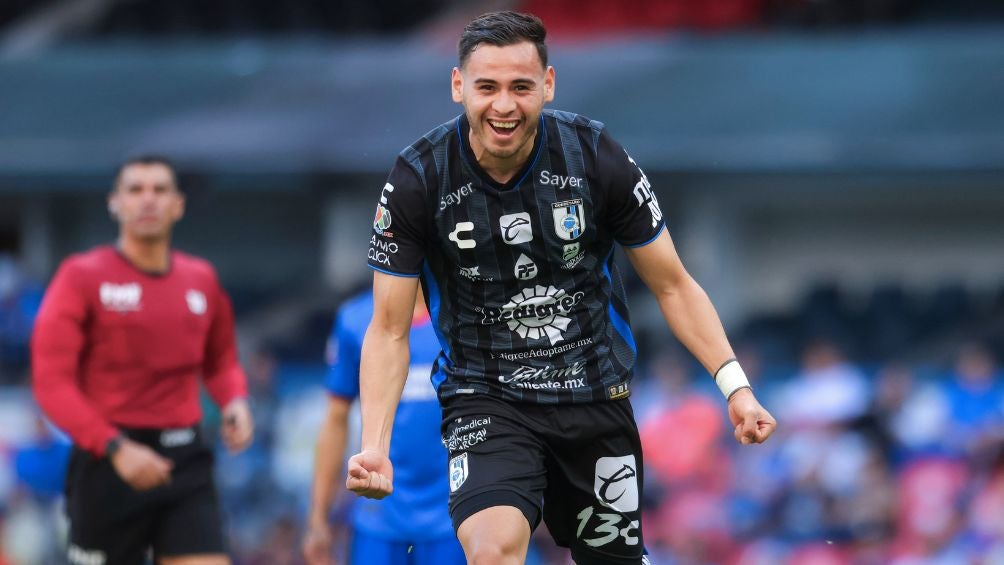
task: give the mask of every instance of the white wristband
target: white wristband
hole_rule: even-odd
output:
[[[725,362],[718,370],[715,374],[714,378],[717,385],[727,400],[738,390],[744,388],[751,388],[748,380],[737,360],[733,358]]]

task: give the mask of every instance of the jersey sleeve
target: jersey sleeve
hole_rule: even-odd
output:
[[[373,269],[393,275],[414,277],[419,275],[424,258],[428,226],[426,215],[427,206],[424,182],[403,157],[399,156],[380,194],[376,209],[368,252],[368,264]]]
[[[325,386],[329,393],[353,401],[359,394],[359,370],[361,359],[361,336],[352,330],[347,310],[343,308],[337,314],[329,341],[329,369],[325,382]]]
[[[80,355],[85,345],[85,328],[89,314],[89,306],[82,286],[86,280],[85,274],[71,263],[65,261],[57,271],[44,296],[35,324],[31,340],[32,385],[35,398],[42,410],[53,423],[69,435],[77,446],[99,456],[103,454],[107,442],[120,432],[99,413],[84,395],[78,383]]]
[[[624,246],[633,247],[644,245],[655,239],[665,226],[662,213],[655,194],[645,174],[617,141],[604,129],[600,134],[597,147],[597,165],[602,187],[606,194],[608,210],[607,221],[615,239]]]
[[[214,275],[215,294],[214,299],[213,316],[207,338],[203,363],[203,379],[207,391],[217,405],[222,408],[235,399],[247,396],[247,381],[246,376],[238,361],[233,308],[230,299]]]

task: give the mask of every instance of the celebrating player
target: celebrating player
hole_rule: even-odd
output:
[[[443,413],[442,431],[449,447],[450,511],[454,527],[470,563],[522,563],[532,531],[542,518],[558,544],[570,547],[573,559],[580,564],[642,563],[645,558],[641,521],[642,452],[628,396],[636,354],[623,285],[612,255],[617,242],[656,298],[673,333],[714,377],[725,396],[736,439],[743,444],[764,442],[777,426],[774,418],[756,401],[709,298],[685,270],[671,240],[649,179],[600,122],[567,112],[543,109],[555,93],[555,72],[547,63],[546,32],[539,18],[509,11],[482,15],[467,25],[459,42],[459,66],[452,70],[452,99],[464,106],[463,114],[431,131],[400,154],[380,194],[368,262],[374,270],[374,315],[364,341],[361,372],[362,450],[350,459],[346,487],[365,496],[381,498],[393,490],[393,468],[388,453],[395,407],[407,373],[408,331],[416,287],[421,280],[443,349],[432,370]]]

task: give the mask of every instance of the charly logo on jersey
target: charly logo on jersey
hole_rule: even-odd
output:
[[[471,181],[466,184],[461,186],[455,190],[446,194],[440,201],[440,210],[442,211],[449,207],[460,203],[464,197],[468,196],[473,192],[472,183]]]
[[[471,222],[458,222],[453,231],[448,234],[448,240],[455,242],[460,249],[468,249],[476,247],[476,242],[472,239],[468,239],[461,236],[474,230],[474,224]]]
[[[141,309],[142,288],[139,283],[130,283],[118,284],[105,282],[100,285],[99,290],[99,297],[102,304],[106,310],[120,312],[137,311]]]
[[[569,294],[564,290],[549,286],[536,285],[515,295],[501,308],[482,308],[483,324],[490,325],[501,321],[506,323],[509,329],[525,339],[542,339],[546,337],[552,345],[564,339],[563,332],[567,329],[570,319],[567,315],[581,301],[584,295],[581,291]]]
[[[194,289],[190,289],[186,292],[185,297],[189,310],[194,314],[199,315],[203,315],[207,310],[208,303],[205,294],[198,290]]]
[[[651,215],[651,227],[656,227],[663,216],[656,197],[654,193],[651,189],[651,185],[645,174],[633,159],[628,155],[628,160],[637,167],[641,176],[639,180],[633,188],[633,193],[637,200],[639,207],[646,206],[649,208]]]
[[[565,201],[554,203],[552,209],[555,233],[562,239],[569,241],[575,240],[581,236],[586,227],[583,203],[583,199],[573,199]]]
[[[528,280],[534,278],[538,271],[536,264],[525,254],[521,254],[514,267],[514,275],[521,280]]]
[[[577,242],[575,243],[567,244],[563,246],[562,255],[562,260],[561,269],[572,269],[580,263],[585,256],[585,254],[581,249],[581,244]]]
[[[466,452],[450,459],[449,468],[450,491],[454,492],[459,489],[466,480],[468,476],[468,457]]]
[[[391,213],[385,206],[388,202],[386,194],[394,192],[394,187],[391,183],[386,183],[381,192],[380,201],[377,205],[373,226],[375,232],[380,235],[385,235],[385,231],[391,226],[392,220]],[[389,232],[387,235],[390,236]]]
[[[597,499],[602,505],[623,513],[636,511],[638,507],[637,467],[634,455],[628,455],[619,457],[602,457],[597,460],[595,468],[594,491]]]
[[[531,241],[533,240],[532,226],[529,213],[524,212],[502,215],[499,220],[502,238],[505,243],[510,245],[514,245]]]

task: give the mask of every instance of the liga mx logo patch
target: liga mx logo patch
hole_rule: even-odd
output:
[[[571,241],[580,237],[585,229],[585,216],[582,198],[553,203],[552,208],[555,233],[563,240]]]
[[[454,492],[459,489],[466,480],[468,476],[468,454],[465,452],[450,460],[449,467],[450,491]]]
[[[595,470],[594,493],[601,504],[622,513],[637,511],[639,504],[637,470],[634,454],[620,457],[602,457],[597,460]]]

